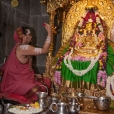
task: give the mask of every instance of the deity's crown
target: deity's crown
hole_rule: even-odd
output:
[[[87,4],[85,8],[87,10],[94,9],[92,10],[97,10],[98,9],[97,6],[92,3],[92,0],[87,0]]]

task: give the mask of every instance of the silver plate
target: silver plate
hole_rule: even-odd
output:
[[[8,109],[12,108],[16,106],[25,106],[25,107],[29,104],[23,104],[21,105],[13,105],[8,108]],[[38,114],[44,111],[42,107],[42,110],[36,113],[30,113],[33,114]],[[17,113],[13,113],[8,110],[8,113],[12,114],[16,114]]]
[[[43,111],[36,113],[30,113],[33,114],[41,114]],[[17,114],[15,113],[7,112],[10,114]]]

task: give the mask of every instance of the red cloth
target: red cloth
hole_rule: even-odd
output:
[[[83,19],[84,19],[83,26],[87,25],[86,24],[86,21],[87,23],[89,18],[90,20],[90,15],[92,20],[93,20],[93,24],[96,23],[96,17],[99,17],[102,25],[103,25],[102,19],[100,18],[98,14],[96,15],[95,16],[95,11],[91,10],[90,10]]]
[[[20,40],[18,36],[17,35],[16,30],[14,33],[14,39],[17,43],[21,41]]]
[[[2,69],[4,72],[3,77],[2,75],[1,88],[1,92],[3,93],[7,93],[6,97],[7,96],[12,97],[18,98],[17,97],[21,99],[22,101],[22,98],[29,90],[35,86],[43,85],[41,81],[35,81],[34,78],[34,71],[29,69],[30,68],[29,63],[29,62],[25,64],[20,63],[16,56],[15,52],[16,48],[19,44],[16,44],[16,45],[13,49],[4,65],[3,65]],[[50,80],[48,78],[44,78],[44,80],[46,84],[47,87],[50,88]],[[32,98],[32,99],[36,100],[36,96],[34,94]],[[11,95],[14,94],[13,96]]]
[[[22,34],[22,28],[20,27],[21,28],[17,28],[14,33],[14,39],[17,43],[21,42]]]
[[[16,103],[27,104],[34,102],[33,101],[33,99],[31,98],[26,98],[22,95],[16,94],[12,94],[8,93],[10,94],[6,93],[0,93],[0,98],[2,98],[2,97],[7,100],[10,100],[8,101],[12,103],[12,101],[15,101]],[[37,99],[37,96],[35,94],[34,98]]]

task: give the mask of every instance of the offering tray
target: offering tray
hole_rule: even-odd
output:
[[[42,112],[43,112],[43,107],[42,109],[36,101],[35,103],[27,104],[13,105],[8,108],[8,112],[11,114],[38,114]]]

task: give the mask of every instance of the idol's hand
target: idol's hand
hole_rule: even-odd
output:
[[[51,25],[50,25],[46,23],[43,24],[45,28],[47,31],[49,37],[51,37],[52,33],[52,29]]]

